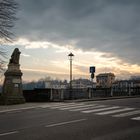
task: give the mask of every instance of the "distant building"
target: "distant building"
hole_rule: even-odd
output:
[[[140,82],[140,76],[139,75],[137,76],[131,76],[130,80],[139,80]]]
[[[63,89],[68,87],[68,85],[67,80],[62,81],[56,80],[38,80],[40,81],[36,81],[25,83],[23,83],[23,90],[27,90],[40,89],[48,88],[59,89]]]
[[[140,80],[118,80],[120,81],[115,81],[112,86],[113,93],[114,92],[118,92],[116,91],[123,92],[128,92],[126,93],[136,92],[136,89],[140,89]]]
[[[133,83],[133,87],[140,87],[140,80],[131,80]]]
[[[119,91],[117,90],[124,92],[128,92],[130,87],[133,87],[134,86],[132,81],[128,80],[118,80],[120,81],[115,81],[112,86],[113,87],[113,91]]]
[[[87,79],[83,79],[82,78],[78,79],[72,80],[72,88],[93,88],[91,87],[95,88],[96,86],[96,84],[91,81]]]
[[[102,73],[96,76],[97,87],[106,88],[110,88],[115,80],[115,75],[112,73]]]
[[[53,81],[45,81],[45,88],[49,88],[58,89],[64,89],[68,87],[68,84],[66,80],[62,81],[64,82],[56,80],[51,80]]]

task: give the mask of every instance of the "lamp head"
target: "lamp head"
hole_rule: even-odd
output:
[[[74,58],[74,54],[70,53],[68,56],[71,61],[73,56]]]

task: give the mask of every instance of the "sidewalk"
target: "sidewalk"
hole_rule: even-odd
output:
[[[132,98],[140,98],[140,95],[136,95],[134,96],[122,96],[108,97],[104,97],[100,98],[98,97],[94,97],[90,99],[82,99],[68,100],[63,101],[65,102],[80,102],[93,101],[107,100],[119,99]]]

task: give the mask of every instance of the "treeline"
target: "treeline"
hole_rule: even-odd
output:
[[[46,78],[42,78],[36,81],[27,82],[23,82],[23,90],[32,90],[36,88],[48,88],[52,86],[53,85],[61,86],[62,85],[67,85],[68,83],[68,81],[66,80],[54,79],[50,77],[44,77]]]

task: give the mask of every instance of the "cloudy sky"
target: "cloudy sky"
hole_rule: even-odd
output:
[[[22,54],[20,60],[21,68],[24,74],[23,79],[26,80],[36,80],[48,76],[61,79],[69,79],[69,61],[67,56],[71,51],[75,56],[73,62],[73,78],[90,78],[89,71],[89,66],[96,66],[96,75],[103,72],[111,72],[115,73],[116,77],[120,79],[126,79],[133,75],[140,75],[140,54],[139,56],[140,48],[140,0],[16,0],[20,6],[17,14],[18,20],[15,25],[14,32],[16,36],[15,41],[11,44],[7,44],[8,54],[9,58],[15,46],[19,48]]]

